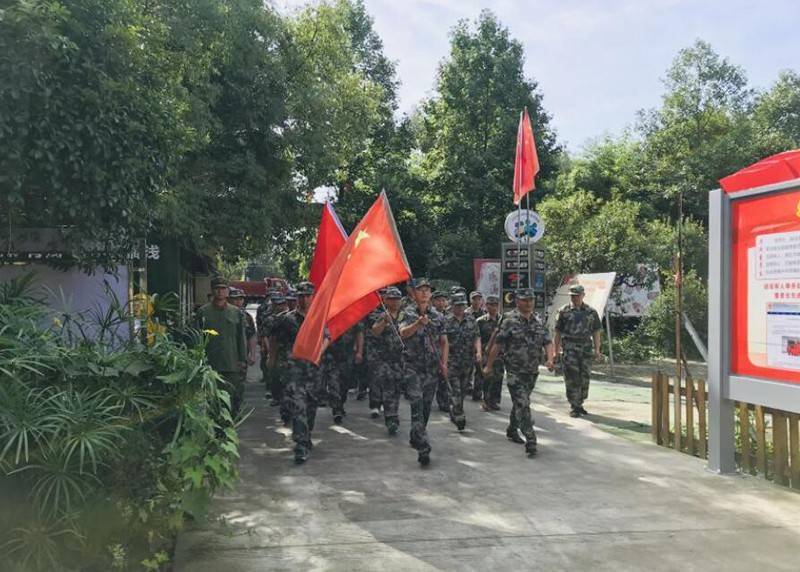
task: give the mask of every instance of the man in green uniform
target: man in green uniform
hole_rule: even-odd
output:
[[[322,374],[328,394],[328,402],[331,408],[334,423],[341,424],[345,415],[344,405],[346,401],[348,391],[354,375],[354,366],[361,363],[363,359],[364,336],[362,324],[359,322],[352,327],[329,345],[323,357],[322,364]]]
[[[463,431],[466,423],[463,404],[464,398],[469,386],[469,378],[476,360],[481,361],[481,345],[477,327],[474,319],[466,313],[467,299],[462,295],[457,295],[452,298],[452,313],[445,318],[445,332],[450,350],[448,364],[448,385],[451,397],[451,408],[450,413],[451,419],[459,431]]]
[[[502,385],[505,369],[502,353],[501,352],[495,360],[489,376],[484,376],[482,370],[486,363],[486,359],[476,369],[475,380],[476,384],[480,381],[483,385],[482,390],[483,400],[481,406],[484,411],[490,411],[499,410],[502,392]],[[489,346],[492,335],[497,328],[501,319],[499,312],[499,296],[489,295],[486,300],[487,313],[477,319],[476,323],[478,328],[485,359],[488,358]]]
[[[311,435],[314,427],[318,403],[326,398],[319,367],[307,361],[292,358],[291,353],[297,334],[305,318],[314,294],[314,285],[309,282],[303,282],[297,285],[298,305],[295,310],[285,312],[277,317],[271,334],[270,348],[281,348],[288,356],[288,382],[285,388],[285,402],[288,406],[292,425],[292,438],[295,443],[294,454],[296,463],[301,464],[307,460],[313,446]],[[270,360],[277,359],[271,355]]]
[[[288,366],[287,348],[283,347],[271,348],[268,344],[270,355],[275,354],[274,365],[269,365],[274,362],[267,361],[267,373],[268,386],[271,396],[270,406],[281,406],[281,418],[286,422],[288,418],[287,408],[284,404],[284,390],[287,380],[286,374]],[[271,338],[276,321],[280,315],[288,310],[288,305],[284,296],[279,293],[271,295],[271,306],[269,311],[263,319],[262,334],[267,340]]]
[[[269,353],[269,340],[266,331],[266,321],[273,310],[271,299],[272,295],[277,293],[274,289],[269,289],[264,299],[258,307],[256,313],[256,325],[259,338],[260,356],[260,368],[262,372],[262,380],[265,386],[265,398],[269,399],[271,396],[270,388],[271,386],[270,373],[267,366]]]
[[[432,303],[435,309],[444,316],[448,311],[448,297],[444,292],[440,291],[435,291],[432,296]]]
[[[473,363],[469,376],[469,381],[470,391],[473,401],[481,401],[483,398],[483,381],[479,364],[477,368]],[[484,301],[482,293],[478,291],[474,291],[469,294],[470,306],[466,311],[466,315],[470,316],[474,320],[476,320],[485,314]]]
[[[378,385],[377,393],[381,396],[385,424],[390,435],[395,435],[399,428],[399,416],[398,411],[404,371],[403,352],[404,343],[400,337],[398,326],[402,294],[398,288],[390,287],[383,292],[383,299],[386,310],[379,308],[372,312],[368,318],[367,341],[370,374],[373,380],[370,391],[372,398],[372,387]]]
[[[512,400],[512,409],[506,433],[508,439],[516,443],[525,443],[526,453],[530,456],[536,455],[537,449],[537,439],[534,430],[530,407],[530,396],[538,377],[538,369],[543,360],[542,349],[546,350],[546,364],[548,368],[553,369],[553,346],[544,324],[533,311],[534,295],[532,289],[521,289],[516,292],[516,309],[504,315],[497,332],[483,372],[485,377],[490,375],[497,355],[502,351],[505,358],[507,386]],[[525,437],[524,441],[519,435],[520,430]]]
[[[198,310],[196,320],[199,329],[211,331],[206,349],[206,354],[209,364],[225,381],[231,397],[231,412],[234,418],[239,414],[244,396],[247,356],[245,328],[245,319],[238,307],[228,303],[228,284],[225,279],[217,277],[211,281],[213,300]]]
[[[570,416],[575,417],[589,414],[582,406],[588,395],[592,358],[601,358],[600,348],[602,325],[597,312],[592,308],[583,302],[585,293],[582,285],[573,284],[570,288],[570,302],[558,310],[555,327],[555,346],[556,352],[563,350],[562,360],[566,390],[566,395],[571,407]]]
[[[245,294],[243,290],[236,288],[229,288],[229,301],[239,309],[243,314],[246,321],[246,335],[248,355],[247,363],[251,366],[255,364],[257,349],[256,325],[253,317],[249,314],[244,306],[245,298]]]
[[[442,378],[446,379],[449,349],[442,316],[430,306],[431,290],[430,282],[425,278],[416,279],[414,291],[415,306],[402,311],[400,318],[400,334],[405,343],[405,352],[407,391],[410,399],[411,419],[410,443],[418,452],[418,461],[423,466],[429,465],[431,448],[426,430],[433,398],[438,380]]]

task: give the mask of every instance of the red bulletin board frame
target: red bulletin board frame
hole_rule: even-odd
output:
[[[794,231],[800,231],[800,190],[794,189],[787,192],[735,199],[731,203],[731,331],[730,374],[755,377],[793,384],[800,384],[800,371],[761,366],[752,363],[748,350],[748,306],[752,294],[748,289],[748,249],[755,247],[758,236]],[[770,279],[770,299],[779,302],[800,302],[800,279]]]

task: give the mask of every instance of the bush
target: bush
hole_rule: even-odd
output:
[[[3,560],[25,570],[95,570],[162,569],[168,564],[172,543],[186,516],[203,519],[213,493],[235,483],[238,439],[230,412],[229,397],[219,376],[205,363],[203,333],[183,332],[181,336],[156,335],[147,346],[114,331],[117,326],[125,327],[127,309],[113,303],[103,320],[91,322],[87,315],[54,315],[31,295],[31,280],[27,278],[0,287],[0,505],[0,543]],[[189,337],[190,343],[175,341]]]

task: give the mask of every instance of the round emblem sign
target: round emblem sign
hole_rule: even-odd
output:
[[[537,242],[542,238],[545,229],[543,220],[536,212],[526,209],[510,212],[505,219],[505,230],[509,239],[514,242]]]

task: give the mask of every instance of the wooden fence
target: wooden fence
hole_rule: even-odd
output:
[[[736,462],[743,473],[760,475],[782,485],[800,489],[800,415],[735,401],[736,413]],[[652,378],[652,415],[651,433],[654,443],[706,459],[708,451],[706,384],[704,380],[687,380],[679,384],[674,384],[674,379],[658,371]]]

